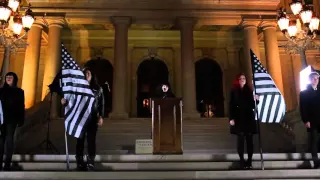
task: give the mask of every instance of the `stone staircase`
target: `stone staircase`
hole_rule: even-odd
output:
[[[157,180],[161,179],[165,180],[218,179],[320,179],[320,171],[309,169],[312,165],[310,154],[299,154],[295,153],[291,154],[263,154],[264,160],[264,164],[265,170],[261,170],[260,155],[254,153],[253,162],[254,170],[247,171],[239,170],[237,154],[195,154],[173,155],[98,155],[96,163],[97,172],[79,172],[75,171],[75,162],[74,155],[70,155],[71,169],[67,171],[66,166],[65,155],[14,155],[13,160],[13,172],[0,172],[0,179],[23,179],[34,180],[38,179],[47,180],[53,180],[57,179],[64,180],[73,180],[77,179],[88,180],[90,179],[95,180],[109,179],[118,180]]]
[[[236,136],[230,134],[229,129],[228,120],[225,118],[219,118],[217,119],[210,119],[188,120],[183,121],[183,147],[184,153],[236,153]],[[135,139],[149,139],[151,135],[151,119],[132,118],[128,120],[110,120],[106,119],[104,125],[98,130],[97,139],[97,154],[134,154]],[[293,147],[292,138],[279,124],[261,124],[261,135],[263,152],[274,153],[292,152]],[[46,138],[46,124],[43,124],[42,126],[29,131],[27,135],[20,139],[16,144],[16,152],[20,154],[28,154],[57,153],[43,151],[36,145]],[[50,128],[50,138],[61,154],[65,154],[64,133],[63,119],[56,119],[52,121]],[[71,153],[75,153],[75,139],[71,137],[68,137],[68,146]],[[258,143],[258,135],[255,138],[255,152],[259,152]]]

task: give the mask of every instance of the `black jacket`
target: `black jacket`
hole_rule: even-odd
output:
[[[24,92],[21,88],[15,87],[8,87],[6,86],[0,89],[0,99],[2,104],[3,112],[4,123],[9,124],[18,124],[19,126],[23,125],[25,118],[25,111],[24,96]]]
[[[230,130],[231,134],[248,133],[252,134],[256,134],[257,132],[257,127],[255,118],[254,113],[255,103],[253,98],[253,94],[249,87],[245,86],[242,90],[240,89],[233,89],[231,92],[229,104],[229,120],[233,120],[235,121],[235,125],[230,127]]]
[[[93,92],[95,96],[95,105],[94,103],[92,114],[93,114],[93,118],[95,118],[95,114],[97,115],[96,117],[98,118],[100,116],[104,118],[104,111],[105,113],[104,105],[105,101],[104,103],[104,95],[103,90],[100,86],[98,90],[94,89],[93,88]]]
[[[311,85],[308,85],[306,90],[300,92],[300,112],[303,123],[310,122],[311,129],[315,129],[319,131],[320,129],[320,91],[318,86],[317,90],[314,90]]]

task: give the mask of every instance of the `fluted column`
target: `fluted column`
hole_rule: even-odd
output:
[[[251,85],[252,85],[252,74],[251,63],[250,48],[254,52],[259,59],[260,59],[259,43],[258,39],[257,28],[257,22],[244,21],[242,25],[243,26],[244,36],[244,59],[242,59],[242,63],[244,66],[244,73],[246,74],[247,78],[247,83]]]
[[[41,46],[41,39],[43,26],[43,22],[39,21],[36,21],[32,26],[28,34],[28,38],[27,41],[29,45],[27,46],[25,56],[23,71],[22,88],[24,90],[25,96],[25,105],[27,109],[33,106],[35,102],[36,96],[37,81],[38,75],[39,61]]]
[[[267,69],[269,73],[275,82],[278,88],[282,93],[283,94],[284,93],[283,88],[283,83],[281,65],[281,64],[278,45],[277,38],[276,29],[277,23],[266,22],[261,24],[263,31],[264,39],[265,51],[266,59]]]
[[[180,35],[181,59],[182,75],[182,79],[183,93],[182,91],[183,99],[183,103],[184,117],[193,119],[194,118],[199,118],[200,116],[198,112],[196,110],[196,97],[195,76],[194,53],[193,32],[193,28],[195,23],[194,19],[190,18],[181,18],[179,19],[180,31]]]
[[[113,96],[112,113],[110,114],[110,118],[115,119],[124,119],[128,118],[128,114],[126,106],[127,100],[127,75],[128,53],[128,30],[131,23],[131,17],[112,17],[112,22],[115,28],[114,52],[114,59],[115,57],[114,66],[113,92],[112,95]]]
[[[48,93],[49,91],[48,85],[50,85],[57,74],[60,68],[61,64],[61,42],[60,38],[61,34],[61,30],[64,24],[64,23],[63,19],[58,19],[52,20],[50,19],[48,20],[49,24],[49,28],[48,47],[46,52],[47,56],[45,62],[44,73],[42,97],[44,98]],[[58,101],[57,96],[55,93],[52,99],[52,100],[51,118],[52,117],[57,117],[59,112],[58,109],[59,105]]]

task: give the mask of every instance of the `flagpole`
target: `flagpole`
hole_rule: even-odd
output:
[[[257,107],[257,101],[254,97],[255,106],[254,110],[255,112],[256,117],[255,115],[256,118],[257,116],[257,129],[258,135],[259,147],[261,162],[261,169],[264,170],[264,163],[262,147],[261,133],[260,128],[260,124],[259,115]],[[250,48],[250,53],[252,72],[252,80],[254,92],[254,96],[256,95],[256,85],[254,79],[254,68],[252,54],[253,53],[251,49]]]

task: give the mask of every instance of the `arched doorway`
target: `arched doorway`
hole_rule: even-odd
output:
[[[197,109],[201,114],[202,117],[224,117],[224,107],[223,84],[223,77],[222,79],[223,74],[221,69],[218,63],[213,60],[208,58],[205,58],[200,60],[195,63],[196,83],[196,89]]]
[[[108,114],[111,112],[112,108],[112,93],[111,93],[113,81],[113,67],[111,63],[107,60],[99,57],[98,58],[89,60],[85,65],[85,67],[88,67],[94,71],[97,77],[99,85],[103,88],[105,101],[105,116],[108,117]]]
[[[137,85],[137,116],[140,117],[149,117],[151,116],[150,111],[150,104],[149,99],[155,94],[156,90],[157,87],[161,84],[165,83],[169,84],[168,80],[169,74],[168,69],[166,65],[163,61],[153,58],[149,58],[151,59],[144,60],[139,66],[137,70],[137,78],[138,76]]]

